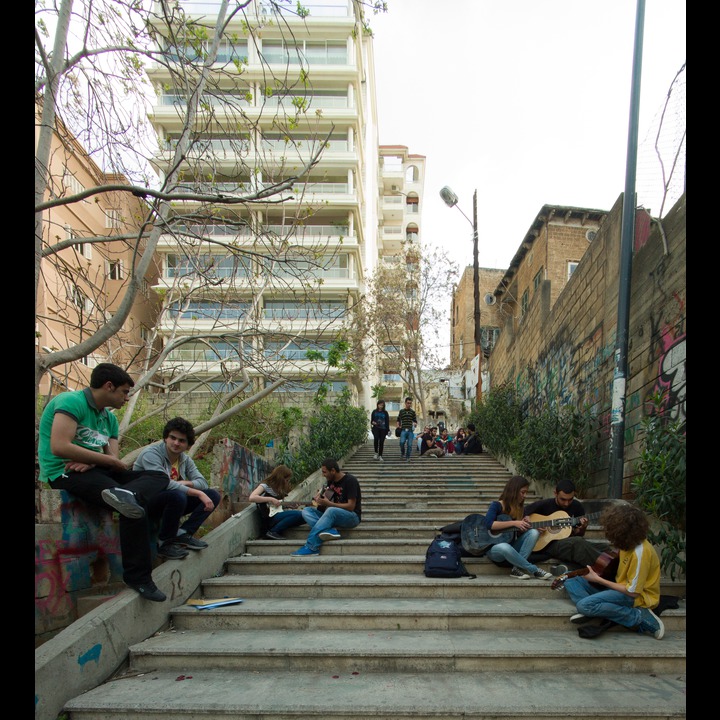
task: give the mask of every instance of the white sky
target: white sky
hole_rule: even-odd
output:
[[[459,197],[459,207],[472,220],[472,193],[478,189],[479,261],[481,267],[506,268],[544,203],[610,210],[625,186],[637,3],[630,0],[388,0],[388,13],[369,17],[374,34],[379,133],[380,144],[400,144],[427,158],[421,236],[424,243],[445,245],[462,268],[472,262],[472,226],[456,208],[448,208],[438,195],[441,187],[448,184]],[[638,140],[641,145],[686,57],[686,12],[684,0],[646,0],[644,27]],[[638,168],[638,200],[656,212],[641,195]]]

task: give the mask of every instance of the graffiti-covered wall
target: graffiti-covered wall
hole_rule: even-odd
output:
[[[35,561],[35,633],[36,647],[44,642],[79,618],[79,602],[95,597],[111,596],[124,589],[117,514],[105,509],[89,506],[66,491],[43,487],[36,489]],[[247,501],[248,493],[273,469],[266,459],[229,440],[225,440],[215,447],[215,462],[209,485],[221,490],[221,503],[204,523],[205,527],[215,527],[232,515],[232,503]],[[152,550],[155,566],[162,561],[156,557],[155,540],[158,528],[152,527]]]
[[[609,454],[610,420],[618,305],[622,204],[621,194],[555,304],[550,306],[550,281],[543,282],[531,300],[527,311],[513,329],[511,318],[503,330],[487,363],[491,387],[512,382],[525,409],[535,414],[548,405],[570,404],[590,411],[598,424],[596,451],[598,467],[589,496],[605,497],[607,493]],[[628,366],[625,406],[625,453],[623,493],[627,497],[640,449],[640,422],[652,406],[651,399],[658,391],[664,392],[664,405],[674,418],[685,420],[686,251],[685,194],[662,221],[662,232],[643,210],[638,210],[631,279]]]

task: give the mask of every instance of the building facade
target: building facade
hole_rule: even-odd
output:
[[[101,193],[79,201],[58,205],[43,212],[43,253],[36,305],[35,351],[41,354],[70,348],[89,338],[102,327],[118,308],[126,292],[136,250],[144,248],[140,230],[146,211],[143,202],[128,192],[112,191]],[[99,362],[112,362],[133,371],[138,365],[143,349],[151,340],[158,304],[156,295],[151,290],[157,276],[157,267],[151,265],[121,330],[91,353],[76,361],[56,366],[42,377],[38,391],[43,395],[87,386],[92,368]],[[59,118],[53,138],[46,199],[69,197],[89,188],[128,183],[122,175],[104,173]],[[125,239],[112,240],[119,235]]]
[[[304,3],[310,14],[300,18],[295,9],[271,11],[259,1],[230,21],[217,50],[201,104],[192,124],[192,141],[174,188],[196,198],[172,202],[172,212],[158,247],[162,268],[156,289],[165,298],[158,329],[165,345],[174,344],[159,370],[163,380],[174,390],[229,391],[247,382],[255,393],[272,386],[273,396],[291,404],[301,404],[324,385],[331,399],[346,390],[351,402],[370,407],[369,388],[374,378],[327,364],[328,355],[352,325],[354,309],[361,300],[367,279],[378,264],[379,168],[372,37],[361,31],[360,8],[350,0],[327,0],[321,3]],[[160,142],[156,164],[161,180],[166,179],[172,154],[187,124],[187,101],[181,83],[181,70],[158,63],[147,70],[158,97],[150,116]],[[213,50],[213,29],[201,45],[167,45],[172,57],[202,59]],[[184,10],[210,23],[219,3],[180,2]],[[206,196],[216,192],[229,202],[213,204]]]

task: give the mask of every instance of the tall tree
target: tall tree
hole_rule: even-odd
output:
[[[135,354],[144,367],[132,397],[156,381],[159,367],[189,347],[205,343],[209,354],[217,358],[217,378],[226,382],[230,390],[219,399],[212,425],[265,396],[286,381],[287,346],[296,350],[303,332],[302,321],[277,339],[274,357],[262,350],[256,300],[268,281],[279,283],[301,278],[304,290],[294,292],[300,319],[327,318],[315,330],[319,337],[334,328],[333,340],[342,339],[343,319],[349,312],[322,300],[322,271],[337,259],[322,241],[304,242],[301,232],[320,208],[305,203],[301,212],[282,213],[280,224],[258,225],[256,208],[283,207],[291,198],[304,193],[335,127],[318,121],[322,111],[311,109],[312,76],[304,59],[280,76],[267,66],[261,104],[241,78],[248,59],[234,50],[257,40],[264,24],[275,22],[292,40],[283,12],[304,13],[300,3],[220,0],[211,24],[185,14],[181,2],[129,0],[37,0],[36,5],[36,48],[35,294],[48,288],[42,277],[47,267],[77,285],[68,294],[88,297],[93,313],[73,319],[80,327],[76,342],[63,347],[45,348],[35,356],[36,400],[41,377],[57,366],[84,358],[99,349],[108,357],[154,264],[159,241],[171,238],[177,243],[175,280],[163,297],[159,323],[170,323],[184,313],[208,310],[211,323],[192,337],[171,334],[161,347],[152,336]],[[55,208],[74,206],[113,193],[129,194],[138,201],[138,213],[102,235],[81,234],[65,241],[55,237],[47,214]],[[101,250],[119,242],[132,249],[133,261],[112,314],[102,311],[107,301],[103,288],[67,270],[66,248],[88,244]],[[76,137],[102,172],[96,184],[79,188],[66,181],[67,164],[54,162],[53,148],[68,135]],[[202,292],[218,287],[239,269],[244,281],[256,277],[249,304],[237,311],[238,322],[220,338],[212,322],[233,311],[233,303],[219,291],[210,310]],[[267,117],[271,117],[288,161],[278,168],[259,152],[248,152]],[[181,118],[178,132],[158,139],[147,119],[158,91]],[[261,368],[268,380],[264,387],[252,387],[247,372]],[[219,171],[229,149],[238,160],[232,171]],[[176,384],[188,365],[179,366],[171,381]],[[216,239],[219,224],[224,235],[235,237],[229,242]],[[385,11],[384,3],[366,3],[375,11]],[[261,270],[250,276],[241,271],[252,266]],[[242,392],[243,402],[224,409]],[[318,349],[304,338],[300,348]],[[163,82],[147,78],[150,68]],[[131,407],[122,424],[131,424]],[[368,31],[364,19],[357,30]]]
[[[374,355],[383,367],[400,375],[407,392],[416,399],[421,417],[428,418],[423,370],[442,369],[447,363],[438,350],[441,346],[438,341],[444,323],[449,328],[452,290],[457,280],[458,268],[442,248],[431,246],[420,249],[407,240],[405,244],[404,262],[382,263],[368,283],[366,296],[357,320],[353,345],[364,353]],[[364,355],[358,358],[358,363],[365,363]]]

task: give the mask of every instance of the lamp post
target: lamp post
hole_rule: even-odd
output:
[[[477,206],[477,188],[474,192],[473,199],[473,220],[471,221],[458,205],[458,197],[447,185],[440,190],[440,196],[448,207],[456,207],[473,227],[473,271],[474,293],[474,330],[475,350],[478,357],[478,378],[476,392],[476,404],[479,405],[482,399],[482,356],[480,310],[479,272],[478,249]]]

